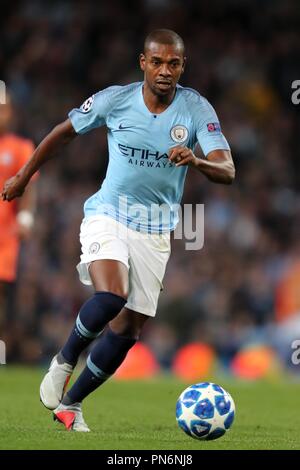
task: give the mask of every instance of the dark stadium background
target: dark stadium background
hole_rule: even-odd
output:
[[[13,96],[17,111],[14,126],[18,133],[33,139],[36,145],[53,126],[65,119],[69,110],[80,105],[91,94],[110,85],[142,80],[137,61],[145,35],[153,29],[163,27],[176,30],[185,39],[188,62],[181,84],[195,88],[209,100],[217,110],[224,133],[230,143],[237,170],[234,186],[222,186],[210,183],[201,175],[191,171],[187,179],[183,203],[205,203],[205,246],[200,252],[186,251],[183,242],[174,241],[172,258],[169,263],[156,319],[147,325],[142,339],[151,349],[162,367],[168,371],[179,347],[191,342],[206,343],[214,348],[224,371],[230,371],[230,362],[243,347],[256,344],[271,347],[288,371],[300,372],[291,362],[291,341],[300,338],[300,205],[299,106],[291,104],[292,82],[300,78],[299,6],[297,1],[256,0],[200,1],[193,0],[59,1],[1,1],[0,30],[0,79],[5,81]],[[35,231],[31,241],[23,245],[14,307],[0,334],[7,346],[7,361],[45,365],[63,343],[81,305],[89,295],[89,290],[80,284],[75,267],[80,253],[78,234],[84,200],[98,188],[105,174],[107,159],[105,130],[98,130],[77,140],[43,168],[38,182],[39,192]]]

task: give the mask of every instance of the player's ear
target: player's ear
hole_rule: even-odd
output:
[[[139,56],[139,61],[141,70],[144,71],[145,69],[145,56],[142,52]]]
[[[186,57],[183,58],[182,72],[180,73],[184,73],[186,64]]]

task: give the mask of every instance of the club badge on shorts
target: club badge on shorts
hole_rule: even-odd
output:
[[[89,254],[97,254],[99,252],[100,248],[100,244],[98,242],[94,242],[90,245],[89,250]]]
[[[185,142],[188,138],[189,134],[188,130],[185,126],[181,125],[177,125],[173,127],[172,128],[170,134],[173,141],[174,141],[177,143],[181,143]]]

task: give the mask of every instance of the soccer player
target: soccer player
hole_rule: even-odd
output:
[[[221,131],[217,116],[211,105],[195,90],[179,86],[178,82],[185,66],[184,42],[174,31],[161,29],[147,35],[139,64],[144,74],[144,81],[123,86],[112,86],[97,93],[86,100],[80,108],[71,111],[67,120],[56,127],[40,144],[29,162],[3,187],[2,198],[9,201],[21,195],[31,176],[66,143],[94,128],[106,125],[108,130],[109,162],[105,179],[99,191],[85,202],[80,237],[82,248],[81,261],[77,267],[82,283],[93,285],[95,292],[80,309],[74,328],[61,351],[54,358],[40,388],[41,401],[48,408],[54,410],[54,416],[68,428],[77,431],[90,431],[82,416],[81,402],[109,378],[124,360],[128,351],[136,342],[147,319],[155,316],[158,299],[170,251],[170,232],[175,228],[178,218],[176,207],[181,199],[188,166],[193,167],[213,182],[227,184],[233,182],[235,171],[229,146]],[[65,387],[82,351],[97,337],[84,370],[66,394]],[[198,141],[206,158],[197,158],[193,152]],[[167,217],[157,209],[161,206],[169,208]]]
[[[0,327],[3,327],[4,323],[12,319],[13,309],[13,295],[17,272],[18,257],[20,248],[20,241],[29,237],[32,229],[34,220],[33,215],[35,204],[35,194],[36,192],[35,183],[31,183],[23,197],[17,204],[16,201],[8,205],[4,201],[0,200]],[[34,146],[32,141],[27,139],[21,138],[10,131],[13,117],[13,107],[11,97],[7,93],[6,100],[6,104],[0,104],[0,182],[1,188],[7,179],[13,176],[28,160],[31,156],[34,150]]]

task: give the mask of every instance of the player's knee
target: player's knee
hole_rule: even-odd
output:
[[[142,330],[142,325],[129,325],[125,331],[124,335],[125,334],[137,340],[139,340]]]
[[[117,334],[134,338],[138,340],[142,332],[143,326],[146,321],[148,317],[144,315],[138,314],[131,312],[124,308],[110,323],[110,328]]]
[[[128,291],[126,288],[114,286],[112,287],[108,286],[102,287],[96,286],[95,291],[95,293],[106,293],[112,297],[114,297],[122,299],[126,304],[128,297]],[[125,305],[124,303],[123,307]]]
[[[130,338],[137,340],[135,341],[139,340],[141,334],[142,328],[137,327],[133,325],[123,325],[120,327],[116,327],[110,324],[110,327],[113,332],[118,335]]]
[[[116,287],[111,289],[110,288],[110,293],[120,297],[127,301],[128,297],[128,290],[126,288],[120,287]]]
[[[138,339],[140,335],[140,330],[135,327],[135,325],[131,324],[128,322],[124,322],[112,320],[109,325],[111,330],[116,334],[121,336],[125,336],[133,338]]]

